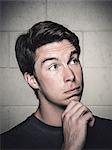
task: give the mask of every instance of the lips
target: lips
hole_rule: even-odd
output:
[[[80,86],[78,87],[76,87],[68,90],[63,93],[71,94],[69,93],[73,94],[71,93],[75,94],[79,94],[80,92]]]
[[[74,100],[75,99],[76,100],[78,98],[78,101],[79,101],[79,98],[78,97],[80,97],[81,96],[81,87],[78,87],[68,90],[66,92],[64,92],[66,94],[66,98],[67,100],[69,99],[72,100],[73,99]],[[77,97],[77,98],[76,97]]]

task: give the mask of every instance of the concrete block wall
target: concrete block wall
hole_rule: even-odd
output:
[[[6,131],[14,126],[23,120],[28,116],[35,111],[38,106],[38,101],[35,97],[33,92],[24,80],[22,75],[18,68],[18,66],[15,57],[14,49],[15,41],[18,35],[29,28],[37,22],[45,20],[51,20],[60,23],[64,25],[73,31],[79,36],[81,48],[82,50],[80,59],[83,67],[85,84],[84,93],[82,98],[82,102],[90,107],[94,114],[103,117],[112,119],[112,1],[101,0],[97,1],[89,0],[50,0],[36,0],[32,1],[26,0],[7,1],[0,1],[0,60],[0,122],[0,126],[1,132]]]

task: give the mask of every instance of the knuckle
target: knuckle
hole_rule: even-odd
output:
[[[74,117],[72,117],[74,116],[70,117],[70,121],[73,122],[74,121]]]
[[[90,117],[93,117],[92,111],[91,113],[90,111],[88,112]]]
[[[89,112],[86,106],[83,106],[82,109],[82,115],[84,115]]]
[[[70,117],[69,113],[65,114],[65,118],[64,116],[65,120],[68,120]]]
[[[74,104],[74,103],[73,99],[70,103],[70,104]]]
[[[83,106],[83,110],[88,111],[88,109],[84,104]]]
[[[76,106],[81,107],[83,106],[82,103],[77,103],[79,104]]]
[[[76,103],[76,102],[72,100],[71,103],[73,105],[77,104]]]
[[[78,104],[80,102],[72,100],[71,103],[74,105]]]

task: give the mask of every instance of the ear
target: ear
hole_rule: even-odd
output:
[[[29,85],[34,89],[37,89],[38,91],[39,87],[38,82],[36,80],[34,76],[35,75],[30,75],[29,73],[25,72],[24,77],[24,78]]]

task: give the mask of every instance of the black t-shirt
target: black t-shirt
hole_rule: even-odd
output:
[[[58,127],[50,126],[42,122],[34,116],[34,114],[29,117],[23,122],[10,130],[9,131],[2,134],[1,137],[1,148],[4,149],[23,149],[30,150],[34,149],[39,150],[47,149],[56,150],[61,150],[61,149],[63,142],[63,131],[62,127]],[[100,150],[106,149],[110,149],[112,150],[112,122],[111,120],[103,119],[95,116],[96,120],[93,128],[88,127],[87,137],[85,145],[85,149],[102,149]]]

